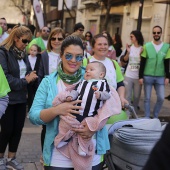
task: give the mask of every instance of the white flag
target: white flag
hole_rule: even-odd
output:
[[[39,0],[34,0],[33,2],[33,6],[34,10],[37,20],[39,27],[41,30],[44,26],[44,21],[43,14]]]

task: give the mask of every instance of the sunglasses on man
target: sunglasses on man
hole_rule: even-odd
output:
[[[160,32],[153,32],[154,36],[156,34],[158,34],[158,35],[162,33]]]
[[[85,30],[83,29],[77,29],[81,32],[83,32]]]
[[[72,55],[74,54],[67,53],[65,54],[64,55],[66,60],[70,61],[74,56]],[[82,61],[84,56],[82,55],[77,55],[75,56],[76,62],[81,62]]]
[[[50,30],[44,30],[46,29],[42,30],[42,32],[45,32],[50,33]]]
[[[57,38],[59,40],[57,41],[63,41],[65,39],[61,37],[58,38],[53,37],[49,39],[52,41],[56,41]]]

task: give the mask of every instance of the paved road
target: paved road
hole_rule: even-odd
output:
[[[23,131],[21,141],[18,150],[17,156],[18,160],[24,164],[25,168],[25,170],[41,170],[43,169],[40,163],[39,164],[39,159],[41,154],[40,135],[41,130],[41,126],[35,126],[30,123],[28,118],[26,118],[25,125]],[[166,100],[164,101],[163,107],[159,116],[161,120],[167,120],[169,119],[166,119],[170,117],[170,113],[169,109],[170,101]],[[143,111],[143,91],[142,93],[140,103],[141,110],[140,111],[140,116],[144,116]],[[153,108],[153,101],[157,100],[156,99],[155,92],[153,91],[152,95],[151,108]],[[170,94],[170,87],[168,86],[165,91],[165,96],[169,94]]]

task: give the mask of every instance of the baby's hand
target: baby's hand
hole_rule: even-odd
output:
[[[100,99],[100,94],[101,96],[100,91],[96,91],[95,93],[94,91],[96,99]]]
[[[66,97],[66,101],[68,102],[72,101],[72,97],[71,96],[67,96],[69,97]]]

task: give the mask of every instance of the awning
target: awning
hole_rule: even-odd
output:
[[[159,3],[170,4],[170,0],[153,0],[154,3]]]

